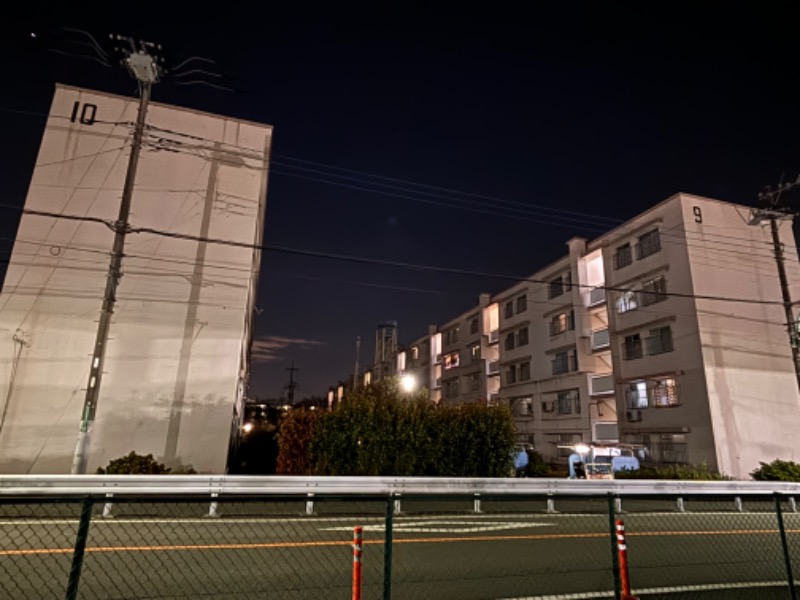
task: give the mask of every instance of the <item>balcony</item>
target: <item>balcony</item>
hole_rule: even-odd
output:
[[[591,347],[592,351],[604,349],[610,347],[610,336],[608,328],[594,331],[591,332]]]
[[[612,373],[590,377],[590,394],[594,396],[599,395],[606,395],[614,393],[614,379]]]
[[[591,307],[599,305],[604,304],[606,300],[606,292],[605,288],[599,287],[590,290],[589,297],[589,306]]]

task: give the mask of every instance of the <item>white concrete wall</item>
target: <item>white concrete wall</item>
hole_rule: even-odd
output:
[[[245,376],[250,317],[261,254],[251,249],[166,238],[150,234],[132,234],[127,237],[126,252],[90,449],[89,472],[132,450],[152,454],[170,464],[191,464],[202,473],[224,472],[234,408],[241,394],[241,378]],[[70,469],[82,408],[113,233],[102,224],[26,215],[22,219],[0,299],[0,375],[0,408],[7,401],[6,419],[0,431],[0,472],[65,473]],[[130,219],[131,226],[252,243],[260,241],[266,198],[266,172],[271,134],[269,127],[153,103],[148,114],[149,129],[140,160]],[[116,220],[130,147],[131,128],[138,102],[134,99],[65,87],[57,87],[25,205],[30,209]],[[88,125],[69,121],[75,103],[96,105],[96,122]],[[17,344],[12,336],[25,337],[12,382]]]

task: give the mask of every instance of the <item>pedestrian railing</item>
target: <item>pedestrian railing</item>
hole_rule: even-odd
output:
[[[758,482],[587,481],[583,480],[150,476],[4,476],[0,478],[0,598],[348,598],[588,598],[601,597],[796,598],[794,579],[800,557],[800,520],[795,501],[800,485]]]

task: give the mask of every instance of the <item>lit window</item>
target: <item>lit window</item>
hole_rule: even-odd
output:
[[[623,313],[638,309],[638,300],[636,292],[633,290],[628,290],[621,293],[617,300],[617,313]]]
[[[648,407],[648,396],[646,383],[643,381],[635,382],[630,384],[628,392],[628,409],[644,409]]]
[[[460,362],[460,352],[456,351],[444,355],[443,359],[444,365],[445,370],[458,367]]]
[[[679,405],[679,401],[676,382],[673,378],[657,380],[653,386],[653,395],[654,405],[657,407],[667,407]]]

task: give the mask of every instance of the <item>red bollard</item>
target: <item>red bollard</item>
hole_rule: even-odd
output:
[[[638,597],[632,595],[630,583],[625,536],[624,523],[621,519],[616,519],[616,525],[617,547],[618,552],[619,570],[621,589],[621,596],[622,600],[638,600]]]
[[[353,557],[353,575],[352,600],[361,600],[362,596],[362,568],[363,546],[363,529],[360,525],[354,528]]]

